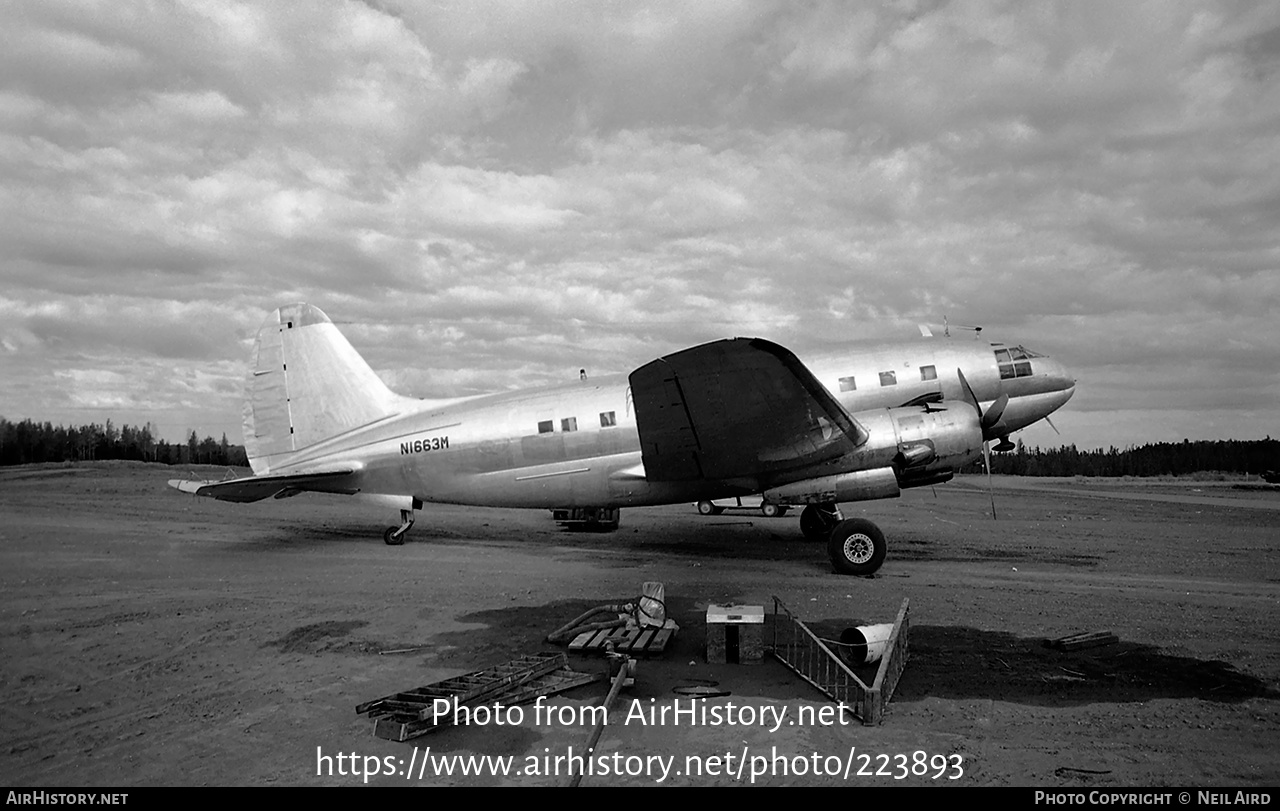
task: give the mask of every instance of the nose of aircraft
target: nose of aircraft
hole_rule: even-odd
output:
[[[1045,386],[1044,391],[1057,393],[1060,398],[1059,405],[1063,404],[1074,394],[1076,379],[1062,364],[1053,358],[1041,357],[1034,360],[1035,371],[1040,373],[1044,376]]]

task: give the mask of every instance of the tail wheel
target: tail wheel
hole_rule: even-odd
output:
[[[396,546],[404,544],[405,533],[396,534],[400,527],[394,526],[389,526],[384,532],[384,542],[388,545]]]
[[[836,573],[859,576],[873,575],[882,565],[887,553],[887,546],[883,533],[874,523],[864,519],[856,518],[841,521],[831,533],[828,542],[829,555]]]

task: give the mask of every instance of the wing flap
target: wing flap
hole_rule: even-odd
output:
[[[838,459],[866,441],[865,432],[792,352],[765,340],[737,338],[709,343],[660,358],[635,370],[630,377],[646,477],[651,481],[727,480],[747,477],[768,478]]]
[[[169,480],[168,484],[178,490],[200,496],[238,503],[249,503],[273,497],[280,498],[306,491],[353,494],[360,490],[343,480],[356,472],[356,466],[337,469],[295,474],[279,474],[256,476],[220,481],[180,480]]]

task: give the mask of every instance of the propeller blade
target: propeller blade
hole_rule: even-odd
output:
[[[1061,435],[1060,432],[1049,418],[1047,415],[1043,419],[1052,427],[1056,434]]]
[[[984,462],[986,472],[989,495],[993,520],[997,520],[996,508],[994,502],[994,495],[991,477],[989,445],[985,440],[983,444]]]
[[[983,413],[981,421],[984,431],[993,427],[998,424],[1009,402],[1009,397],[1007,393],[1002,393],[998,399]]]
[[[993,439],[1006,432],[1000,420],[1009,403],[1009,396],[1003,392],[984,413],[971,386],[964,375],[962,370],[957,367],[957,373],[961,386],[962,399],[972,406],[979,414],[984,440]]]
[[[982,416],[982,411],[979,403],[971,387],[961,369],[957,367],[957,373],[961,388],[962,400],[973,407],[980,417]]]

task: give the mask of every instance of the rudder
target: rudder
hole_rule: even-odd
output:
[[[396,413],[401,398],[389,390],[321,309],[302,302],[279,308],[268,317],[257,333],[243,414],[245,448],[254,474],[266,474],[288,455],[333,436]]]

